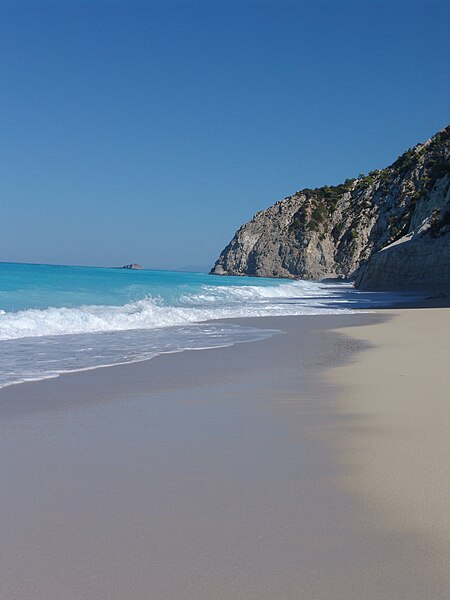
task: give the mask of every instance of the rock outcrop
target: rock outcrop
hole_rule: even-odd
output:
[[[318,280],[328,277],[354,278],[357,286],[367,288],[424,287],[442,280],[444,269],[448,278],[450,233],[448,223],[450,207],[450,125],[425,142],[405,152],[391,166],[345,182],[341,185],[301,190],[255,215],[252,220],[238,230],[228,246],[223,250],[211,273],[218,275],[248,275],[270,277],[286,277]]]
[[[355,286],[365,289],[423,289],[441,291],[450,291],[450,210],[443,214],[439,212],[424,221],[421,227],[372,255],[370,259],[355,281]]]

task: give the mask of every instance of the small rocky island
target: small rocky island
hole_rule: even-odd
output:
[[[130,263],[132,264],[128,264],[121,267],[121,269],[127,269],[138,270],[142,270],[143,268],[140,264],[134,263]]]
[[[340,185],[311,189],[303,189],[255,215],[252,220],[242,226],[220,255],[211,273],[218,275],[243,275],[267,277],[283,277],[319,280],[330,277],[352,278],[357,286],[364,289],[423,288],[450,289],[450,125],[426,141],[405,152],[390,166],[346,181]]]

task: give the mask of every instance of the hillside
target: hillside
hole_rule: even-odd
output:
[[[348,179],[340,185],[301,190],[255,215],[252,220],[242,226],[221,254],[210,273],[218,275],[245,275],[267,277],[285,277],[319,280],[328,277],[355,278],[356,285],[364,288],[423,287],[449,287],[450,259],[450,125],[428,140],[406,151],[391,166],[354,179]]]

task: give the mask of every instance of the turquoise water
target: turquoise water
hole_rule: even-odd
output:
[[[229,323],[210,323],[211,319],[225,319],[235,317],[313,314],[348,312],[353,306],[362,307],[374,305],[374,300],[386,302],[385,296],[358,293],[348,284],[333,285],[302,281],[240,277],[219,277],[198,273],[64,266],[0,263],[0,386],[56,376],[65,372],[149,359],[163,352],[171,352],[194,348],[208,348],[255,340],[274,333],[266,330],[244,327]]]
[[[264,297],[267,289],[267,297],[283,295],[283,285],[293,286],[296,292],[299,285],[289,280],[241,277],[218,277],[200,273],[148,270],[135,270],[74,266],[62,266],[34,264],[0,263],[0,308],[6,312],[31,309],[45,309],[51,307],[77,307],[83,305],[99,305],[120,306],[147,298],[157,299],[167,306],[180,306],[194,303],[199,304],[210,302],[214,299],[230,300],[248,297]],[[315,292],[319,291],[318,284],[305,283],[305,288]]]

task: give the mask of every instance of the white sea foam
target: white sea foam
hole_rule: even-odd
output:
[[[48,336],[160,328],[177,326],[214,319],[235,317],[329,313],[342,312],[344,307],[327,307],[326,299],[333,300],[333,293],[328,287],[313,283],[293,282],[274,286],[202,286],[199,293],[182,295],[175,305],[165,305],[161,299],[149,296],[143,299],[120,306],[100,305],[88,305],[71,308],[66,307],[41,309],[32,309],[9,313],[0,314],[0,340],[9,340],[30,337]]]
[[[76,335],[66,335],[31,337],[0,341],[0,388],[19,383],[34,381],[56,377],[63,373],[88,370],[121,364],[148,360],[160,354],[228,346],[238,343],[261,339],[275,333],[271,330],[255,329],[230,324],[205,323],[177,327],[89,333],[83,333]]]
[[[116,270],[93,272],[89,269],[44,267],[45,273],[26,266],[21,286],[14,280],[10,290],[6,284],[0,295],[0,387],[23,382],[56,377],[60,374],[150,359],[158,354],[193,349],[210,348],[255,340],[272,335],[272,331],[239,326],[232,323],[208,321],[238,317],[329,314],[347,312],[352,308],[373,308],[378,302],[386,304],[394,299],[383,294],[362,293],[345,284],[320,284],[312,282],[294,281],[235,280],[210,278],[206,276],[154,272],[122,273]],[[101,298],[104,304],[96,304]]]
[[[289,298],[294,299],[319,297],[329,297],[332,295],[329,287],[313,282],[305,282],[292,282],[280,284],[276,286],[233,286],[221,287],[209,285],[203,285],[200,293],[182,296],[182,300],[189,304],[200,302],[230,302],[255,301],[271,299],[285,299]]]

